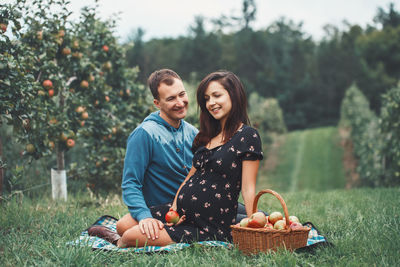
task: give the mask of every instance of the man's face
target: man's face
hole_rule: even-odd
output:
[[[171,125],[178,128],[181,119],[182,119],[186,116],[188,105],[188,98],[183,84],[181,80],[174,78],[174,83],[170,86],[166,85],[165,83],[161,83],[158,89],[159,95],[159,99],[154,99],[154,103],[160,110],[160,116],[165,120]]]

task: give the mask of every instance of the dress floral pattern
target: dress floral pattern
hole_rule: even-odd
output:
[[[222,145],[209,150],[203,146],[196,151],[193,158],[193,165],[196,169],[195,173],[185,184],[181,189],[177,201],[177,210],[180,215],[186,214],[186,220],[180,225],[165,228],[173,241],[189,243],[208,240],[231,241],[231,234],[230,225],[234,223],[236,217],[238,204],[237,203],[241,188],[242,160],[259,160],[263,158],[263,154],[261,145],[261,141],[257,130],[249,126],[243,125],[232,137],[229,141]],[[165,215],[172,203],[167,204],[150,208],[154,218],[165,221]]]

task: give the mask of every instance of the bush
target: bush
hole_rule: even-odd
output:
[[[249,96],[249,115],[251,122],[255,128],[259,129],[263,143],[267,144],[273,142],[273,136],[277,134],[282,134],[288,132],[284,121],[282,109],[281,109],[277,100],[273,98],[269,98],[265,99],[254,92]]]
[[[378,119],[374,112],[370,109],[368,100],[354,83],[346,92],[341,105],[341,118],[339,124],[340,127],[350,131],[350,138],[354,148],[353,154],[358,162],[357,171],[360,176],[362,185],[376,186],[380,184],[379,182],[383,171],[381,149],[382,151],[382,139],[380,133]]]
[[[383,146],[384,170],[384,175],[382,183],[386,185],[400,185],[400,115],[400,86],[399,86],[388,91],[388,92],[382,96],[383,102],[380,119],[380,124],[383,137],[385,142]]]

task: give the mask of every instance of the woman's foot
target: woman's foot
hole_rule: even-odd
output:
[[[89,228],[88,231],[89,236],[96,236],[101,238],[115,245],[117,245],[117,241],[121,238],[117,233],[104,226],[93,226]]]

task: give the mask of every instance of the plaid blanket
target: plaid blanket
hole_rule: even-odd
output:
[[[100,249],[108,251],[128,252],[135,253],[165,252],[179,251],[192,245],[191,244],[183,243],[178,243],[165,246],[162,247],[158,246],[149,246],[134,248],[136,247],[124,248],[119,248],[105,240],[98,237],[89,236],[86,228],[75,241],[66,242],[68,246],[90,247],[93,249]],[[325,244],[330,244],[326,240],[324,236],[320,235],[318,231],[312,223],[308,222],[303,224],[311,228],[308,239],[307,246],[309,248],[315,247],[316,245]],[[117,219],[113,217],[108,215],[104,215],[99,218],[93,225],[100,225],[105,226],[114,231],[116,231],[116,225]],[[194,243],[201,246],[217,247],[221,247],[229,249],[234,248],[234,244],[220,241],[203,241]]]

